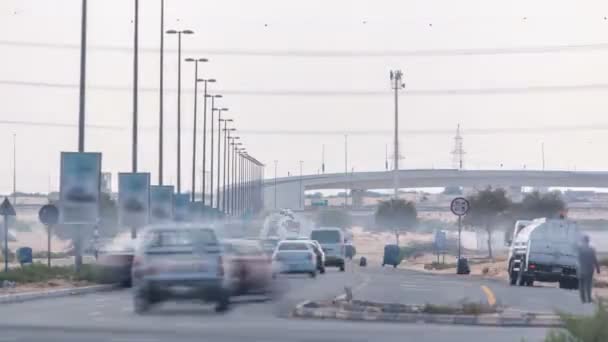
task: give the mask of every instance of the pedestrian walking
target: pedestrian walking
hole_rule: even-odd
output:
[[[596,253],[594,248],[590,246],[590,241],[589,237],[585,235],[582,240],[582,244],[578,251],[578,255],[579,263],[578,268],[579,288],[581,300],[584,303],[591,303],[592,299],[591,292],[592,292],[594,272],[600,273],[600,268]]]

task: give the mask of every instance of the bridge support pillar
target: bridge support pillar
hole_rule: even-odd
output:
[[[365,189],[352,189],[351,191],[352,203],[352,207],[355,208],[360,208],[364,206],[363,200],[365,195],[366,191]]]

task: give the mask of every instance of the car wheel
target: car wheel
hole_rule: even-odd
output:
[[[383,263],[382,266],[383,267],[386,265]]]
[[[320,269],[320,273],[323,274],[325,273],[325,267],[323,267]]]
[[[316,271],[314,271],[310,273],[310,277],[313,278],[317,277],[316,276]]]
[[[219,312],[223,312],[227,311],[229,307],[230,297],[227,291],[223,290],[221,290],[219,294],[219,297],[215,307],[215,311],[219,313]]]
[[[142,314],[146,312],[150,309],[150,302],[148,298],[143,294],[136,294],[134,297],[134,310],[136,314]]]
[[[532,279],[528,279],[526,282],[526,286],[531,287],[534,285],[534,280]]]
[[[397,266],[397,264],[393,264],[393,268],[396,268]]]
[[[343,263],[339,268],[340,272],[344,272],[345,271],[345,267]]]

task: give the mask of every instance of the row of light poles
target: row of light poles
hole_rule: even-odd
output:
[[[198,86],[200,82],[204,83],[202,163],[204,176],[208,167],[211,175],[209,187],[205,176],[202,180],[201,197],[203,207],[214,208],[224,213],[233,215],[244,214],[254,209],[261,210],[261,188],[263,173],[263,165],[247,153],[239,137],[233,134],[236,129],[228,126],[234,119],[222,117],[229,109],[225,107],[216,106],[216,101],[221,98],[222,94],[208,94],[209,83],[216,83],[214,78],[199,78],[199,63],[209,62],[206,58],[187,58],[182,60],[182,35],[194,35],[193,29],[177,29],[164,30],[164,0],[160,0],[160,83],[159,106],[158,185],[164,185],[163,168],[164,120],[164,35],[176,35],[178,40],[177,115],[177,174],[176,191],[179,195],[182,191],[181,177],[182,173],[181,164],[181,128],[182,120],[181,105],[182,61],[194,63],[194,98],[191,202],[196,201],[196,180],[198,109]],[[85,109],[87,30],[87,0],[82,0],[81,47],[78,141],[78,152],[85,152]],[[133,77],[132,166],[133,173],[138,171],[137,157],[138,129],[138,80],[139,0],[134,0],[135,11],[134,16]],[[207,118],[207,99],[211,99],[211,119]],[[210,126],[210,149],[207,148],[208,122]],[[215,127],[215,115],[217,111],[217,130]],[[209,192],[209,203],[205,198]],[[208,151],[210,155],[208,164],[207,157]],[[214,165],[214,157],[218,159]],[[214,147],[217,142],[217,151]]]

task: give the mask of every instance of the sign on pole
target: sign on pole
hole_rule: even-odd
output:
[[[453,199],[451,203],[450,208],[453,214],[459,216],[465,216],[468,211],[470,207],[469,201],[462,197],[458,197]]]
[[[150,223],[159,223],[171,221],[173,218],[174,194],[174,186],[150,186]]]
[[[0,206],[0,215],[4,217],[4,260],[5,266],[4,271],[8,273],[8,216],[16,216],[16,212],[8,199],[6,197]]]
[[[190,200],[190,194],[175,194],[175,204],[174,209],[175,207],[174,215],[176,221],[188,221]]]
[[[64,224],[96,224],[99,218],[100,179],[101,175],[101,153],[61,152],[60,200],[60,222]]]
[[[121,226],[136,228],[145,226],[149,223],[150,203],[150,173],[119,173],[118,177],[119,185],[119,222]]]
[[[41,207],[39,211],[39,219],[43,224],[47,226],[47,263],[48,267],[51,267],[51,234],[52,226],[58,223],[59,219],[59,211],[56,205],[48,204]]]

